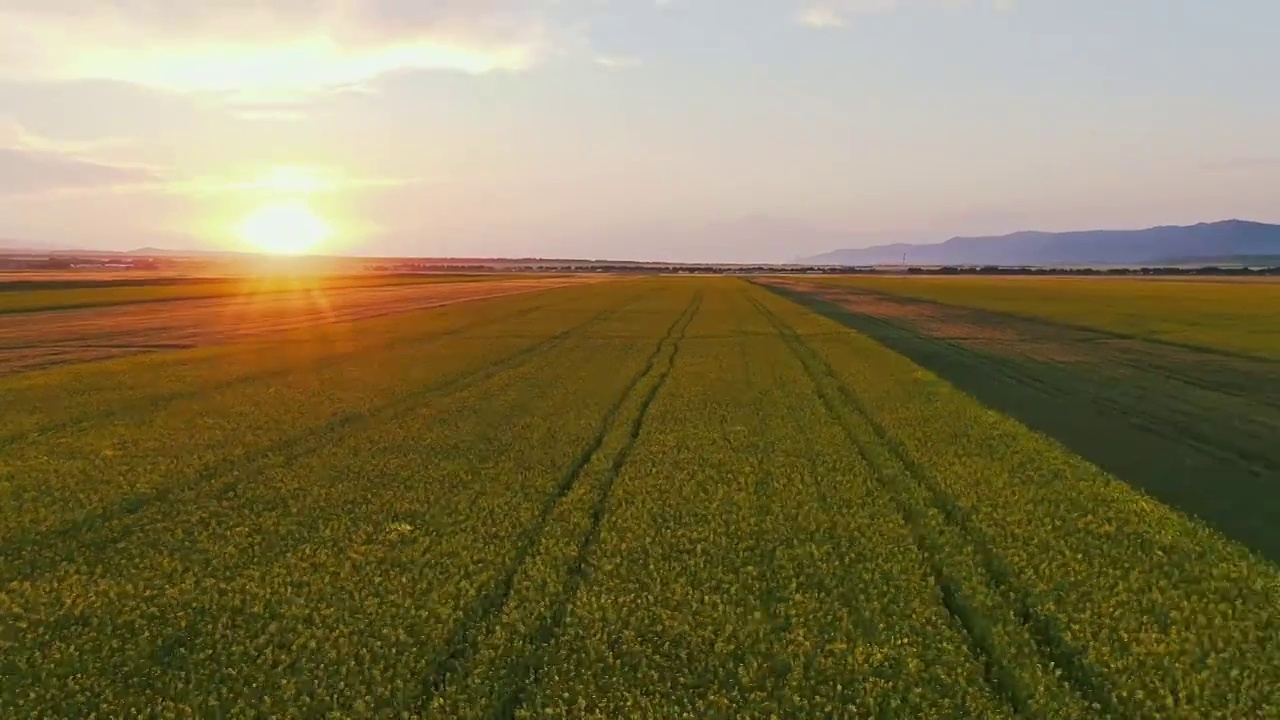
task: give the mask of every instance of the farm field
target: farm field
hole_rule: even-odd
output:
[[[27,296],[39,296],[46,303],[66,295],[73,299],[88,294],[101,297],[103,304],[53,309],[0,312],[0,374],[40,367],[214,343],[247,340],[297,328],[308,328],[331,339],[352,321],[453,303],[597,280],[592,277],[499,276],[481,281],[477,276],[441,277],[418,280],[414,278],[355,278],[309,282],[305,280],[219,283],[213,297],[198,295],[206,285],[120,287],[0,293],[0,304],[12,295],[12,306],[30,305]],[[127,299],[133,291],[146,294],[147,300]]]
[[[1280,359],[1280,314],[1273,309],[1280,306],[1280,281],[1275,278],[1150,278],[1134,279],[1095,277],[889,277],[859,276],[824,280],[879,293],[1025,317],[1091,329],[1103,333],[1275,359]]]
[[[988,405],[1063,443],[1075,452],[1162,501],[1193,514],[1273,560],[1280,561],[1280,504],[1275,501],[1280,463],[1280,357],[1238,354],[1235,350],[1249,343],[1259,348],[1280,344],[1269,296],[1280,285],[1178,282],[1118,279],[1050,280],[1044,305],[1031,294],[1030,279],[1013,279],[962,280],[950,285],[907,278],[887,287],[879,277],[835,280],[779,279],[766,282],[792,297],[899,352]],[[1214,334],[1235,340],[1226,351],[1209,345],[1203,333],[1195,346],[1054,321],[1059,306],[1079,315],[1094,307],[1097,325],[1114,324],[1116,318],[1146,307],[1153,327],[1161,324],[1211,327]],[[1168,310],[1149,305],[1150,297],[1183,291],[1200,303],[1193,310],[1170,301]],[[989,310],[992,296],[1015,291],[1025,295],[1017,313]],[[949,293],[947,303],[918,299],[941,286]]]
[[[366,274],[322,276],[304,276],[285,274],[236,277],[189,277],[127,274],[123,277],[101,278],[70,273],[0,273],[0,315],[40,311],[91,308],[141,303],[214,298],[241,299],[252,296],[269,299],[272,295],[323,292],[346,289],[424,285],[441,283],[482,282],[514,277],[509,275],[424,274],[420,275]]]
[[[767,287],[732,278],[649,278],[566,284],[324,325],[209,338],[195,347],[7,373],[0,387],[0,717],[848,718],[1266,718],[1280,702],[1280,568],[1263,553],[1091,463],[1050,433],[1037,431],[915,357],[896,337],[936,338],[862,306],[841,311],[821,287]]]

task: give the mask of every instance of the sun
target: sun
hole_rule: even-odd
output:
[[[314,249],[333,233],[328,224],[302,201],[281,201],[263,205],[242,220],[237,229],[239,237],[247,244],[261,251],[274,254],[295,255],[302,254]]]

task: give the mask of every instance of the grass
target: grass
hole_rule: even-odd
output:
[[[968,278],[938,277],[858,277],[822,280],[832,284],[905,297],[1005,313],[1093,329],[1120,335],[1275,359],[1280,359],[1280,314],[1273,309],[1280,306],[1280,283],[1116,278],[1080,278],[990,277]]]
[[[252,716],[489,718],[740,717],[1262,717],[1280,702],[1280,658],[1272,639],[1280,627],[1280,569],[1201,523],[1120,482],[1055,441],[987,407],[884,345],[764,288],[728,278],[661,278],[573,286],[363,321],[340,345],[304,332],[252,344],[224,345],[48,369],[0,378],[0,394],[13,399],[0,414],[0,494],[8,521],[0,530],[0,717]]]

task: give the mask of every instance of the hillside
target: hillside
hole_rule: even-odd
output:
[[[1116,265],[1186,263],[1202,258],[1229,263],[1234,256],[1280,256],[1280,226],[1239,220],[1229,220],[1188,226],[1165,226],[1139,230],[1105,230],[1055,233],[1041,232],[1021,232],[997,237],[956,237],[938,244],[895,244],[856,249],[843,249],[805,259],[808,263],[840,265],[901,264],[905,255],[908,265]]]

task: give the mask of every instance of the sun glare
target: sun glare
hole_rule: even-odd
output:
[[[262,206],[244,219],[238,227],[238,234],[245,243],[261,251],[276,254],[297,255],[312,251],[331,235],[331,230],[327,223],[302,201],[275,202]]]

